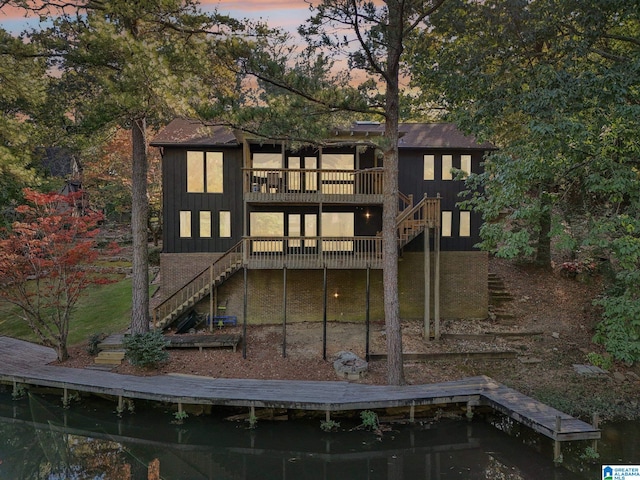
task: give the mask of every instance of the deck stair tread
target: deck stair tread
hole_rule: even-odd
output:
[[[543,434],[556,440],[598,439],[601,435],[598,429],[501,384],[485,376],[480,376],[436,384],[396,386],[369,385],[337,381],[300,381],[244,379],[228,379],[183,375],[164,375],[141,377],[101,371],[77,369],[48,364],[55,360],[53,349],[6,337],[0,337],[0,380],[60,388],[68,388],[88,392],[152,400],[204,404],[335,411],[450,403],[486,404]],[[561,429],[556,431],[557,417],[561,418]]]

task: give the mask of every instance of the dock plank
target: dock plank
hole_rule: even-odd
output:
[[[141,377],[110,372],[70,368],[52,364],[56,357],[53,349],[5,337],[0,337],[0,381],[58,388],[164,402],[310,410],[335,412],[340,411],[412,406],[466,403],[472,405],[485,404],[544,435],[558,441],[601,438],[599,430],[590,425],[484,376],[479,376],[436,384],[395,386],[358,384],[344,381],[309,381],[230,379],[173,374]],[[561,429],[556,430],[556,422],[559,417]]]

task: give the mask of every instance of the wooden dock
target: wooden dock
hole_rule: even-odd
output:
[[[485,376],[480,376],[436,384],[398,386],[366,385],[341,381],[306,381],[227,379],[175,374],[142,377],[102,371],[69,368],[48,364],[56,360],[53,349],[6,337],[0,337],[0,381],[11,385],[42,386],[62,389],[66,393],[72,391],[111,395],[123,399],[140,399],[178,404],[193,404],[319,411],[326,412],[327,418],[333,412],[380,409],[392,407],[409,407],[412,419],[415,407],[425,405],[465,404],[470,414],[475,406],[488,406],[554,440],[558,453],[560,442],[574,440],[595,440],[600,438],[600,431],[588,423],[581,421],[503,385]]]

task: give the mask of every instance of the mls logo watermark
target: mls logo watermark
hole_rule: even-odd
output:
[[[640,465],[612,465],[610,466],[602,466],[602,480],[640,480]]]

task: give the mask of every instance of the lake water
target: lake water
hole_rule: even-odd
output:
[[[119,420],[112,402],[84,399],[67,410],[61,408],[59,397],[31,395],[14,402],[9,394],[0,395],[0,480],[32,479],[60,480],[65,479],[149,479],[149,469],[159,471],[161,479],[251,479],[342,479],[407,479],[493,479],[498,480],[599,479],[601,464],[640,464],[640,423],[632,422],[605,425],[598,447],[600,458],[592,463],[585,458],[585,450],[592,442],[576,442],[563,447],[564,463],[560,468],[553,465],[551,441],[527,431],[520,430],[502,418],[467,420],[447,420],[392,426],[380,436],[372,432],[354,429],[358,420],[339,419],[342,430],[327,434],[320,429],[321,418],[286,421],[259,420],[256,429],[248,429],[246,421],[229,421],[218,415],[189,416],[183,425],[175,424],[172,412],[167,408],[138,405],[136,414],[126,412]],[[502,432],[495,425],[512,433]]]

